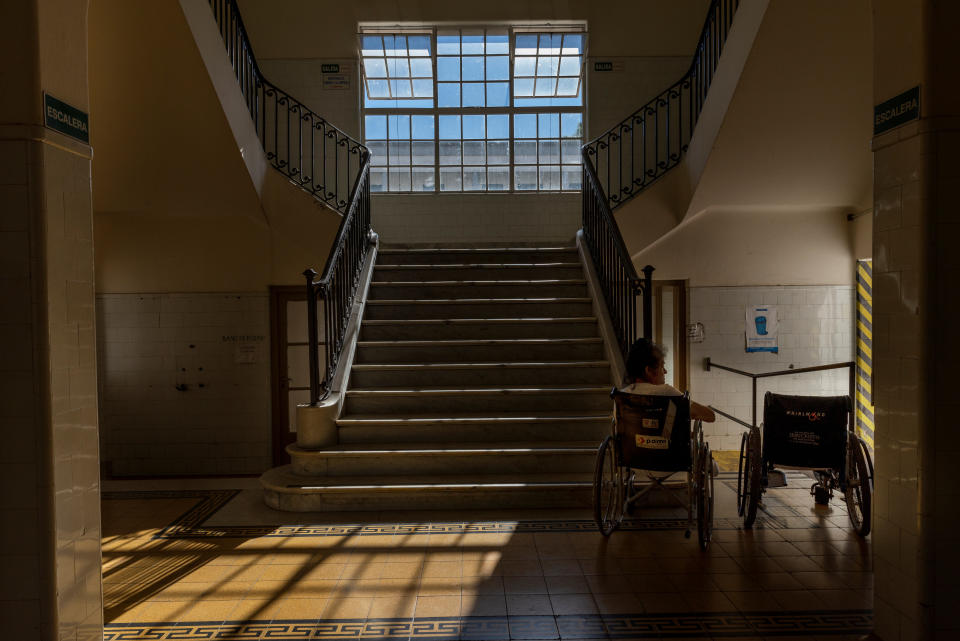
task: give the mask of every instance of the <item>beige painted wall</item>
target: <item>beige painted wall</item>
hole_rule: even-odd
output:
[[[97,292],[129,292],[264,291],[270,284],[299,284],[305,267],[321,268],[341,217],[300,192],[270,168],[263,184],[255,187],[178,2],[132,3],[121,0],[93,0],[90,11],[91,129],[95,156],[93,171],[95,224],[97,237]],[[267,213],[268,203],[280,204]]]

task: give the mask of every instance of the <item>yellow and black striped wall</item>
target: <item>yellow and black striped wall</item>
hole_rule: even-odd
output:
[[[872,401],[872,273],[872,260],[857,260],[856,272],[857,294],[856,335],[856,431],[863,439],[872,453],[874,446],[874,409]]]

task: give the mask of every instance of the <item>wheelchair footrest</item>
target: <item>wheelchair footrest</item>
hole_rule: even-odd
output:
[[[780,470],[769,470],[767,473],[767,477],[766,488],[773,488],[786,487],[787,483],[786,476],[784,472]]]

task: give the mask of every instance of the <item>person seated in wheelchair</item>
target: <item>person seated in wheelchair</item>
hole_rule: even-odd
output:
[[[627,377],[629,384],[619,390],[624,393],[639,395],[662,396],[683,396],[683,393],[665,382],[665,378],[667,371],[665,367],[665,349],[661,346],[646,338],[640,338],[631,346],[626,363]],[[694,421],[714,422],[716,418],[715,413],[708,407],[696,403],[690,400],[690,419]]]

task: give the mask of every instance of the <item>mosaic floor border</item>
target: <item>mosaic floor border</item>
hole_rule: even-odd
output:
[[[152,538],[159,539],[195,539],[226,538],[356,536],[408,535],[413,534],[519,533],[576,532],[592,532],[596,530],[596,523],[590,519],[447,522],[415,523],[391,522],[384,523],[354,524],[205,526],[204,522],[236,496],[241,490],[150,490],[144,491],[114,491],[102,493],[102,500],[134,500],[195,498],[199,501]],[[684,530],[688,526],[685,518],[626,518],[619,527],[623,531],[647,531]],[[758,518],[756,528],[781,529],[787,527],[785,522],[773,515],[765,515]],[[736,530],[741,528],[740,519],[717,518],[714,523],[714,529]]]
[[[867,634],[872,630],[873,618],[870,610],[837,610],[827,611],[747,612],[584,615],[557,616],[451,617],[362,619],[248,621],[117,624],[105,624],[104,641],[190,641],[204,639],[268,640],[283,639],[287,641],[365,639],[459,639],[468,640],[547,639],[712,638],[755,636],[766,638],[781,636],[826,636]]]

